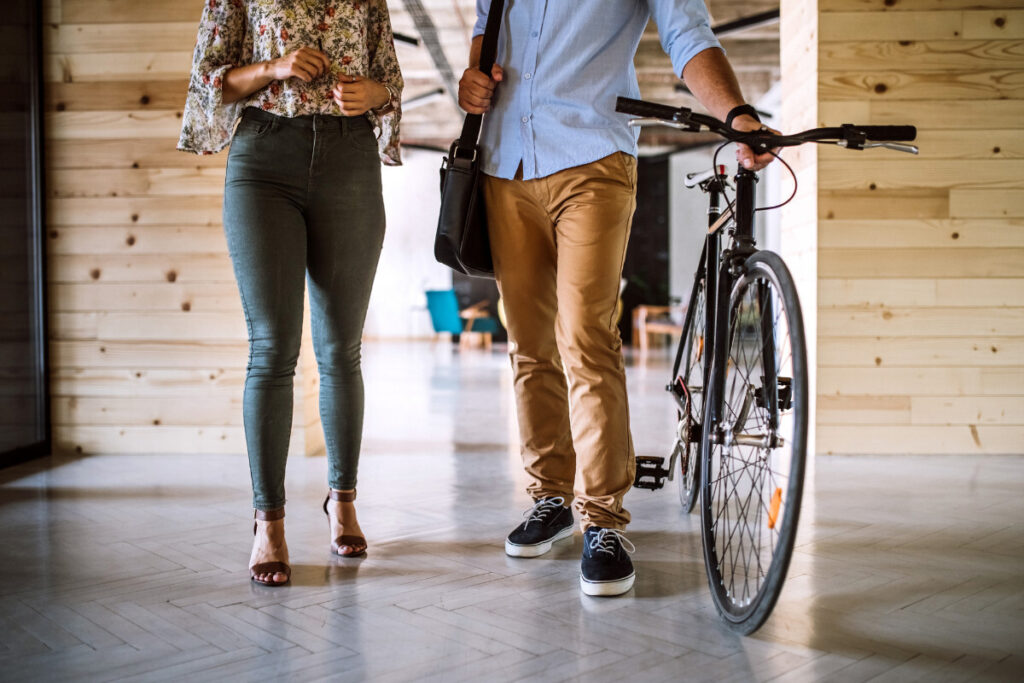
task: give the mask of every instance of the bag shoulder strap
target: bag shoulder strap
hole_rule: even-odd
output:
[[[492,0],[490,6],[481,48],[479,70],[489,76],[496,57],[498,38],[504,7],[504,0]],[[482,123],[482,114],[467,114],[457,146],[457,152],[464,149],[466,154],[472,155],[478,142],[480,130]]]

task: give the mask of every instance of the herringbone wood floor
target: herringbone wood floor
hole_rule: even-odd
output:
[[[366,560],[331,560],[321,511],[325,465],[322,459],[294,458],[289,464],[288,535],[294,569],[293,586],[264,590],[249,584],[246,571],[251,529],[247,465],[243,457],[96,456],[75,460],[44,460],[0,472],[0,680],[161,680],[588,681],[913,681],[1021,680],[1024,675],[1024,458],[819,458],[812,468],[798,543],[786,588],[770,622],[753,637],[736,637],[720,624],[710,600],[702,563],[697,518],[680,513],[673,484],[660,492],[633,491],[627,498],[639,580],[628,595],[611,599],[583,597],[577,584],[580,536],[536,560],[506,558],[501,542],[524,508],[506,357],[499,353],[454,353],[444,345],[372,345],[367,348],[368,417],[358,505],[371,548]],[[659,357],[629,368],[634,434],[639,452],[662,454],[669,440],[673,415],[662,396],[666,361]]]

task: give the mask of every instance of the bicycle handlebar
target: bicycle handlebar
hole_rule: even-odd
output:
[[[876,141],[909,142],[915,140],[917,132],[916,127],[907,125],[867,125],[865,126],[855,126],[856,129],[864,133],[867,139]]]
[[[676,120],[676,116],[681,110],[677,108],[667,105],[622,97],[618,97],[616,101],[616,112],[625,113],[636,116],[664,119],[672,121]],[[689,110],[682,110],[688,112]]]
[[[810,142],[829,142],[853,149],[882,146],[901,151],[917,153],[917,148],[909,145],[890,145],[886,143],[914,141],[917,132],[915,126],[891,125],[861,125],[845,124],[840,127],[818,128],[791,135],[781,135],[766,131],[743,132],[732,129],[723,122],[710,116],[697,113],[685,107],[676,107],[618,96],[615,111],[653,120],[651,122],[694,132],[705,130],[715,133],[728,140],[746,144],[756,151],[761,153],[774,148],[795,146]],[[881,144],[871,144],[867,141],[874,141]]]

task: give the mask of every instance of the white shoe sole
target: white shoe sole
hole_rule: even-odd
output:
[[[549,540],[541,543],[530,545],[521,545],[512,543],[506,539],[505,546],[505,551],[508,556],[517,557],[537,557],[545,554],[552,549],[554,542],[568,538],[572,536],[575,525],[564,528]]]
[[[581,575],[580,580],[581,588],[584,594],[592,596],[615,596],[623,594],[627,592],[633,587],[635,579],[635,573],[625,578],[613,581],[597,582],[592,582],[585,580]]]

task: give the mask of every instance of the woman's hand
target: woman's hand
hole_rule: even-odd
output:
[[[503,71],[501,65],[493,64],[490,78],[476,67],[466,69],[459,83],[459,104],[468,114],[482,114],[490,109],[493,96],[497,83],[503,80]]]
[[[298,78],[306,82],[310,82],[325,73],[330,68],[330,61],[324,52],[308,47],[302,47],[295,51],[267,62],[269,74],[273,79],[282,81],[292,78]]]
[[[222,92],[223,102],[229,104],[240,100],[276,81],[282,81],[291,78],[298,78],[306,82],[310,82],[327,71],[330,66],[330,61],[324,53],[308,47],[303,47],[293,52],[272,60],[250,64],[245,66],[232,68],[225,72]]]
[[[390,101],[390,94],[387,88],[373,80],[359,76],[353,76],[342,74],[336,86],[331,91],[332,96],[344,115],[349,116],[361,115],[372,109],[380,108]]]

